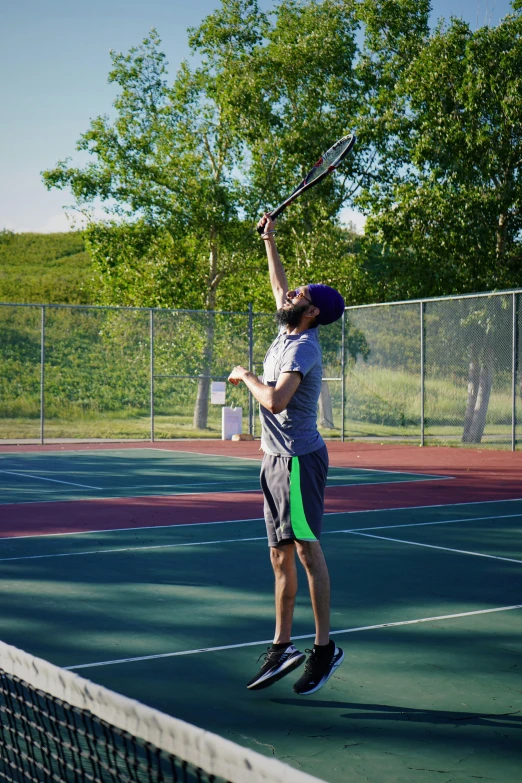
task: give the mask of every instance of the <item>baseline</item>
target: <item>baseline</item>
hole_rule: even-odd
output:
[[[52,479],[40,476],[38,476],[21,472],[17,472],[4,470],[0,470],[1,474],[13,475],[19,477],[51,482],[56,483],[85,488],[87,489],[102,490],[102,488],[71,482],[60,480]],[[17,502],[15,505],[19,505]]]
[[[74,552],[57,553],[37,555],[27,555],[4,558],[0,558],[0,562],[6,562],[65,557],[85,556],[126,552],[155,550],[207,545],[256,541],[266,541],[266,535],[261,536],[197,542],[180,542],[165,544],[116,548]],[[510,560],[507,558],[465,551],[425,544],[418,544],[380,536],[370,535],[364,531],[435,525],[439,525],[522,517],[522,514],[514,514],[483,517],[402,524],[329,531],[323,531],[323,535],[346,534],[351,534],[392,541],[400,543],[409,543],[439,549],[446,549],[450,551],[503,560]],[[221,522],[207,524],[226,524]],[[28,538],[26,535],[18,538]],[[14,537],[5,540],[12,541]],[[512,562],[522,562],[517,559]],[[169,527],[183,527],[179,525]],[[135,527],[128,530],[135,530]],[[53,534],[57,536],[62,534]]]
[[[376,535],[355,531],[346,531],[350,534],[369,538],[416,546],[446,551],[454,553],[462,554],[485,558],[522,564],[522,560],[518,559],[475,552],[474,551],[462,550],[443,546],[411,541]]]
[[[73,670],[144,661],[210,652],[215,652],[256,646],[261,645],[272,644],[272,639],[236,644],[174,652],[96,662],[85,664],[72,665],[64,668],[68,670]],[[355,627],[331,631],[329,635],[337,635],[389,628],[430,622],[434,622],[499,612],[522,609],[522,604],[456,613],[447,615],[384,623],[374,625]],[[292,639],[299,640],[315,638],[315,631],[308,634],[293,636]]]
[[[152,525],[129,527],[108,528],[85,530],[78,530],[62,532],[28,534],[19,536],[0,537],[0,541],[5,540],[10,541],[20,539],[49,538],[59,537],[135,531],[191,527],[213,525],[236,524],[263,521],[263,517],[250,517],[252,518],[198,522],[188,522],[165,525]],[[500,503],[522,502],[522,498],[514,498],[512,499],[468,502],[452,504],[446,504],[409,507],[405,507],[326,512],[323,517],[344,515],[348,516],[353,514],[384,513],[399,511],[411,511],[438,508],[452,508],[457,506],[482,505]],[[373,530],[446,524],[463,521],[484,521],[490,519],[498,519],[521,516],[518,514],[509,515],[491,516],[426,522],[406,523],[394,525],[386,525],[374,527],[358,528],[335,531],[323,531],[323,535],[333,532],[342,532],[347,533],[358,530]]]

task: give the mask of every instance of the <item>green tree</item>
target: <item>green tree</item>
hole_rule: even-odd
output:
[[[442,22],[398,75],[395,91],[397,97],[388,127],[391,142],[386,151],[394,175],[380,181],[361,195],[360,201],[369,212],[365,239],[366,267],[377,281],[376,289],[382,298],[400,299],[505,288],[522,284],[521,250],[522,246],[522,68],[522,15],[519,10],[502,21],[497,27],[484,27],[474,32],[461,20],[452,18],[447,25]],[[480,308],[463,320],[463,329],[471,336],[467,350],[469,369],[467,409],[463,429],[463,442],[480,443],[483,434],[494,375],[493,339],[502,319],[493,315],[486,317]]]
[[[302,3],[286,0],[278,7],[270,24],[253,0],[226,0],[190,34],[189,44],[200,60],[196,69],[183,62],[172,87],[166,84],[166,64],[155,32],[126,55],[112,53],[113,67],[108,79],[119,86],[115,119],[96,118],[77,146],[93,155],[94,162],[83,168],[72,167],[65,160],[43,175],[48,187],[70,187],[81,208],[101,198],[113,220],[87,228],[88,245],[100,275],[99,291],[104,301],[123,304],[162,305],[186,303],[212,311],[223,301],[218,292],[251,291],[263,268],[262,290],[268,291],[260,244],[251,228],[263,206],[276,201],[295,184],[326,144],[350,129],[361,100],[354,69],[356,28],[355,1],[347,4],[332,0]],[[338,211],[350,198],[355,155],[341,177],[331,178],[294,209],[282,232],[282,249],[291,275],[310,277],[312,272],[326,283],[336,278],[333,261],[341,262],[354,239],[337,225]],[[194,424],[199,427],[206,424],[209,379],[201,378]],[[202,375],[208,375],[212,363],[213,319],[209,316],[202,360]],[[353,252],[347,265],[353,268]]]
[[[496,27],[484,27],[474,32],[462,20],[452,19],[447,27],[442,22],[398,78],[395,91],[398,96],[394,118],[396,146],[389,146],[388,155],[399,165],[393,176],[378,183],[360,199],[369,212],[366,234],[367,255],[376,273],[383,275],[383,286],[393,297],[404,298],[497,289],[522,283],[521,265],[522,129],[522,15],[516,12]]]
[[[193,31],[189,40],[194,50],[202,52],[202,64],[193,71],[183,63],[171,88],[166,83],[166,63],[156,31],[126,55],[112,53],[113,67],[108,79],[121,89],[114,105],[117,118],[97,117],[77,145],[94,156],[94,162],[83,168],[71,167],[66,160],[43,174],[47,187],[71,188],[81,208],[101,198],[111,219],[104,224],[92,224],[87,231],[89,246],[99,271],[105,300],[120,304],[163,305],[179,306],[180,301],[212,311],[216,308],[218,286],[223,278],[240,268],[242,255],[251,238],[239,214],[242,187],[234,173],[241,155],[241,119],[237,110],[240,76],[248,72],[240,64],[259,39],[260,16],[255,0],[229,2],[220,18],[210,16],[199,31]],[[213,347],[213,319],[208,318],[194,426],[204,428],[207,422],[209,377]],[[213,34],[222,42],[219,57],[214,57],[207,41]]]

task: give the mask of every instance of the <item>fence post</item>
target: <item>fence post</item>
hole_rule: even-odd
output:
[[[150,334],[150,394],[150,439],[153,443],[155,439],[154,410],[154,380],[155,364],[154,343],[155,339],[154,328],[154,311],[151,307],[150,312],[149,330]]]
[[[341,415],[342,419],[341,424],[341,442],[345,442],[345,325],[346,309],[343,312],[341,323],[342,332],[341,347],[342,352],[341,361]]]
[[[518,344],[518,302],[517,295],[513,292],[513,328],[512,343],[511,366],[511,451],[516,451],[517,445],[517,366]]]
[[[421,441],[420,445],[425,446],[425,332],[424,325],[425,303],[421,301],[420,306],[420,325],[421,347],[421,354],[420,358],[421,362],[421,379]]]
[[[253,305],[251,301],[248,306],[249,324],[249,330],[248,334],[249,338],[249,363],[248,370],[253,373]],[[249,419],[249,434],[254,435],[253,429],[254,425],[254,402],[252,394],[249,391],[249,409],[248,413]]]
[[[42,445],[44,444],[45,428],[45,390],[44,386],[45,382],[45,306],[42,306],[41,311],[41,335],[40,356],[41,362],[40,385],[40,441]]]

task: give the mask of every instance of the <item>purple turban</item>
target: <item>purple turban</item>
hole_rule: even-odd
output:
[[[320,325],[327,325],[332,323],[341,318],[345,307],[344,299],[338,291],[324,284],[308,284],[309,295],[313,305],[320,309],[320,313],[316,318],[316,323]]]

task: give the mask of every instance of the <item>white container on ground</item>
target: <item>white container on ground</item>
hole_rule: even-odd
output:
[[[222,440],[230,440],[234,434],[242,434],[242,407],[237,407],[233,408],[224,406],[222,409]]]

